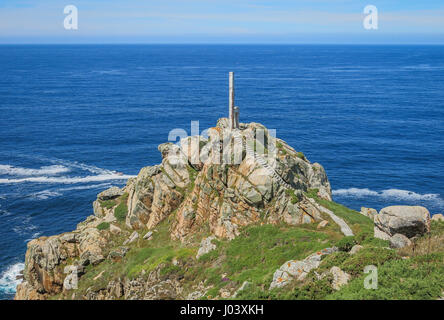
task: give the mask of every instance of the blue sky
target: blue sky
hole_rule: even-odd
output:
[[[365,0],[274,0],[270,1],[258,0],[249,1],[245,0],[111,0],[0,0],[0,43],[439,43],[444,44],[444,0]],[[379,18],[378,30],[364,30],[362,23],[364,16],[363,10],[366,5],[374,5],[378,8]],[[79,13],[79,30],[65,30],[63,26],[65,15],[63,11],[64,7],[71,4],[77,6]]]

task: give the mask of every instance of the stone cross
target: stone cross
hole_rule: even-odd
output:
[[[231,129],[235,129],[239,128],[239,108],[235,106],[235,102],[234,81],[234,72],[229,72],[229,124]]]

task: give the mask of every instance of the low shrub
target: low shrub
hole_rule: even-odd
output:
[[[98,231],[99,230],[106,230],[110,228],[110,223],[106,222],[103,222],[101,223],[97,226]]]
[[[355,236],[348,236],[344,237],[337,242],[336,245],[340,251],[347,252],[351,250],[353,246],[357,244],[357,242],[355,238]]]
[[[122,222],[125,220],[128,210],[126,202],[127,202],[128,195],[126,192],[121,198],[119,205],[115,208],[114,213],[115,218],[120,222]]]
[[[384,248],[372,247],[368,247],[360,250],[342,263],[339,267],[344,271],[355,276],[362,274],[365,267],[371,265],[379,266],[390,260],[398,259],[400,257],[395,250]]]
[[[104,200],[106,201],[101,201],[100,204],[102,208],[106,208],[109,209],[115,206],[116,205],[116,201],[114,200]]]
[[[397,259],[388,261],[378,267],[378,286],[376,290],[366,289],[364,286],[364,280],[368,275],[365,274],[353,280],[346,286],[340,290],[326,297],[328,299],[333,299],[380,300],[395,300],[399,299],[404,300],[424,300],[428,299],[435,300],[440,297],[444,289],[444,283],[442,280],[444,277],[444,269],[442,266],[444,255],[442,252],[438,254],[434,254],[406,259]]]
[[[290,196],[291,200],[291,203],[294,204],[298,203],[300,200],[299,196],[295,194],[294,190],[290,189],[287,189],[286,192],[286,194]]]

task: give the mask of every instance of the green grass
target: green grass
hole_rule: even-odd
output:
[[[99,230],[106,230],[110,228],[110,223],[106,222],[103,222],[101,223],[97,226],[98,231]]]
[[[207,285],[215,286],[206,295],[215,296],[219,289],[225,286],[238,286],[245,281],[253,282],[252,288],[248,291],[255,292],[250,298],[260,298],[260,290],[255,289],[269,286],[274,272],[286,261],[297,259],[302,259],[312,253],[329,246],[331,241],[328,234],[300,226],[280,225],[249,226],[243,229],[240,235],[231,241],[219,241],[216,250],[201,257],[198,261],[206,263],[203,275]],[[227,281],[222,281],[221,274],[226,273]]]
[[[212,287],[203,299],[217,297],[221,288],[229,289],[233,293],[245,280],[253,283],[235,299],[435,299],[440,296],[444,288],[443,282],[444,274],[444,223],[432,222],[432,233],[415,239],[415,249],[387,250],[388,242],[373,237],[373,231],[370,219],[356,212],[338,204],[316,198],[316,190],[310,190],[307,194],[348,222],[356,235],[352,237],[343,237],[336,225],[332,223],[320,231],[316,229],[316,224],[308,224],[292,226],[283,223],[275,225],[252,225],[241,228],[239,236],[230,241],[223,239],[213,240],[217,248],[196,260],[195,256],[202,237],[209,235],[208,227],[193,235],[185,244],[170,238],[170,229],[175,215],[171,215],[158,225],[151,240],[141,240],[128,245],[130,250],[121,261],[106,260],[97,266],[88,266],[85,274],[80,279],[76,297],[81,297],[90,287],[94,290],[104,289],[111,280],[147,276],[151,271],[160,269],[161,279],[179,278],[183,287],[184,298],[190,292],[195,290],[195,285],[203,281],[207,287]],[[310,272],[304,281],[293,281],[285,287],[280,289],[268,290],[274,272],[286,261],[303,259],[314,252],[336,245],[343,250],[324,257],[319,268]],[[334,265],[353,276],[351,281],[339,291],[334,291],[331,286],[332,276],[327,276],[319,280],[314,272],[320,274],[331,269]],[[378,269],[379,285],[378,290],[367,290],[363,286],[365,276],[364,269],[368,265],[375,265]],[[127,235],[111,235],[108,249],[120,247]],[[346,252],[356,243],[365,247],[353,255]],[[127,194],[116,200],[119,206],[126,203]],[[70,299],[72,292],[55,296]],[[98,228],[110,228],[102,223]],[[102,276],[95,280],[93,279],[103,272]],[[173,263],[176,259],[179,263]]]
[[[114,213],[115,218],[120,222],[126,221],[125,220],[128,210],[127,205],[128,193],[126,193],[120,197],[120,201],[119,205],[115,208]]]
[[[348,236],[344,237],[337,242],[336,245],[340,251],[342,251],[347,252],[351,250],[353,246],[357,244],[357,242],[354,236]]]
[[[284,155],[288,154],[287,153],[287,149],[286,151],[282,143],[278,141],[276,144],[277,149]]]
[[[332,211],[339,217],[345,220],[355,234],[362,232],[373,233],[373,229],[374,225],[372,220],[356,211],[348,208],[344,206],[333,201],[323,200],[325,199],[320,199],[317,195],[318,189],[310,189],[306,194],[306,196],[313,198],[316,202],[328,209]]]
[[[176,268],[171,268],[171,262],[173,258],[180,259],[187,259],[195,256],[196,252],[195,248],[177,248],[173,246],[169,246],[165,247],[161,247],[155,248],[151,247],[145,248],[138,248],[132,251],[128,256],[125,268],[125,273],[128,278],[136,278],[143,270],[147,273],[154,270],[157,267],[162,264],[170,265],[170,268],[163,271],[163,274],[167,274],[169,270],[176,270]]]
[[[197,170],[196,170],[192,167],[190,165],[186,165],[188,166],[186,167],[189,174],[190,182],[187,187],[187,192],[189,193],[193,191],[195,184],[195,180],[198,174]],[[196,204],[197,206],[197,203]]]
[[[379,267],[387,261],[395,259],[399,259],[399,257],[395,250],[391,250],[386,248],[366,247],[352,255],[340,265],[338,265],[342,270],[354,276],[359,275],[363,273],[364,269],[367,265],[375,265]]]
[[[116,205],[116,201],[114,200],[104,200],[106,201],[101,201],[100,204],[102,208],[105,208],[110,209]]]
[[[197,252],[197,248],[193,246],[185,246],[178,241],[174,241],[170,239],[169,224],[170,222],[166,219],[156,227],[157,232],[153,232],[152,240],[146,241],[141,248],[135,248],[130,251],[125,258],[124,274],[130,278],[136,277],[144,270],[147,274],[163,263],[164,264],[170,267],[173,258],[186,261],[195,256]],[[165,267],[162,272],[163,275],[168,274],[168,270],[174,271],[176,268],[170,268]]]
[[[300,200],[300,198],[295,193],[293,189],[286,189],[285,191],[287,195],[289,195],[291,199],[291,203],[294,204],[298,203]]]
[[[327,299],[335,299],[384,300],[388,299],[392,300],[399,299],[407,300],[414,299],[432,299],[434,300],[441,296],[444,289],[444,267],[443,265],[444,253],[434,254],[416,257],[404,260],[400,259],[389,261],[378,267],[378,289],[364,289],[364,280],[367,275],[363,275],[355,279],[348,285],[339,291],[327,296]]]

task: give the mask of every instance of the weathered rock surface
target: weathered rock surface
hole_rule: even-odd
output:
[[[404,235],[409,238],[426,233],[430,231],[430,213],[426,208],[419,206],[391,206],[381,209],[379,214],[375,216],[374,220],[375,226],[375,236],[385,240],[389,240],[389,238],[398,233]]]
[[[352,236],[354,235],[352,230],[351,229],[344,220],[336,215],[330,210],[318,204],[314,199],[310,198],[309,197],[309,202],[316,208],[321,212],[322,212],[330,216],[330,217],[340,228],[342,233],[346,236]]]
[[[107,244],[106,236],[95,227],[104,220],[90,215],[86,220],[78,225],[76,230],[72,232],[50,237],[41,237],[28,242],[25,260],[24,279],[23,283],[18,286],[15,299],[46,299],[48,296],[60,293],[65,285],[72,280],[73,274],[72,270],[73,266],[67,269],[66,263],[69,259],[78,261],[76,265],[79,269],[77,275],[81,274],[82,267],[88,264],[98,264],[104,260],[103,251]]]
[[[444,215],[442,214],[435,214],[432,216],[432,220],[435,221],[444,221]]]
[[[333,275],[332,286],[333,290],[339,290],[342,286],[346,285],[351,278],[351,276],[345,272],[340,269],[339,267],[335,266],[333,266],[329,271],[329,273]]]
[[[329,223],[328,220],[324,220],[322,221],[317,225],[317,229],[320,229],[325,228],[328,224]]]
[[[134,231],[127,240],[124,241],[123,244],[124,245],[130,244],[137,240],[139,237],[139,235],[137,231]]]
[[[412,244],[411,240],[405,236],[401,234],[396,234],[392,236],[389,241],[390,241],[390,247],[393,248],[402,248],[408,246]]]
[[[350,255],[356,254],[359,251],[364,247],[360,245],[354,245],[350,251],[349,252]]]
[[[361,207],[361,209],[360,213],[363,215],[368,217],[372,220],[374,220],[374,218],[378,213],[376,209],[371,208]]]
[[[151,231],[147,232],[143,237],[143,239],[148,240],[152,238],[153,232]]]
[[[210,242],[216,238],[213,235],[202,240],[198,251],[196,257],[197,259],[203,255],[215,249],[216,249],[216,245]]]
[[[270,289],[284,287],[294,279],[299,280],[303,280],[312,269],[318,268],[321,262],[322,256],[330,254],[339,250],[335,247],[331,248],[326,248],[310,255],[305,259],[300,261],[296,260],[290,260],[285,263],[274,273],[272,282],[270,285]]]
[[[112,234],[116,234],[116,235],[121,233],[121,228],[118,227],[113,224],[111,224],[110,227],[110,231]]]
[[[103,201],[108,200],[114,199],[123,195],[124,191],[123,190],[119,188],[114,186],[98,194],[98,199]]]
[[[213,287],[210,287],[212,286],[206,287],[203,282],[200,282],[200,283],[192,289],[195,290],[191,292],[187,295],[186,299],[189,300],[197,300],[204,296],[209,289]]]
[[[239,294],[240,293],[244,290],[248,289],[252,284],[252,283],[248,281],[244,281],[243,283],[236,291],[233,295],[233,298],[236,298]]]
[[[163,279],[161,275],[160,271],[164,265],[159,265],[156,269],[149,273],[146,278],[140,277],[131,280],[129,279],[119,279],[109,282],[107,286],[103,288],[97,289],[90,288],[83,298],[90,300],[114,300],[118,299],[135,300],[150,300],[159,299],[163,300],[178,299],[183,299],[183,289],[178,279]]]

